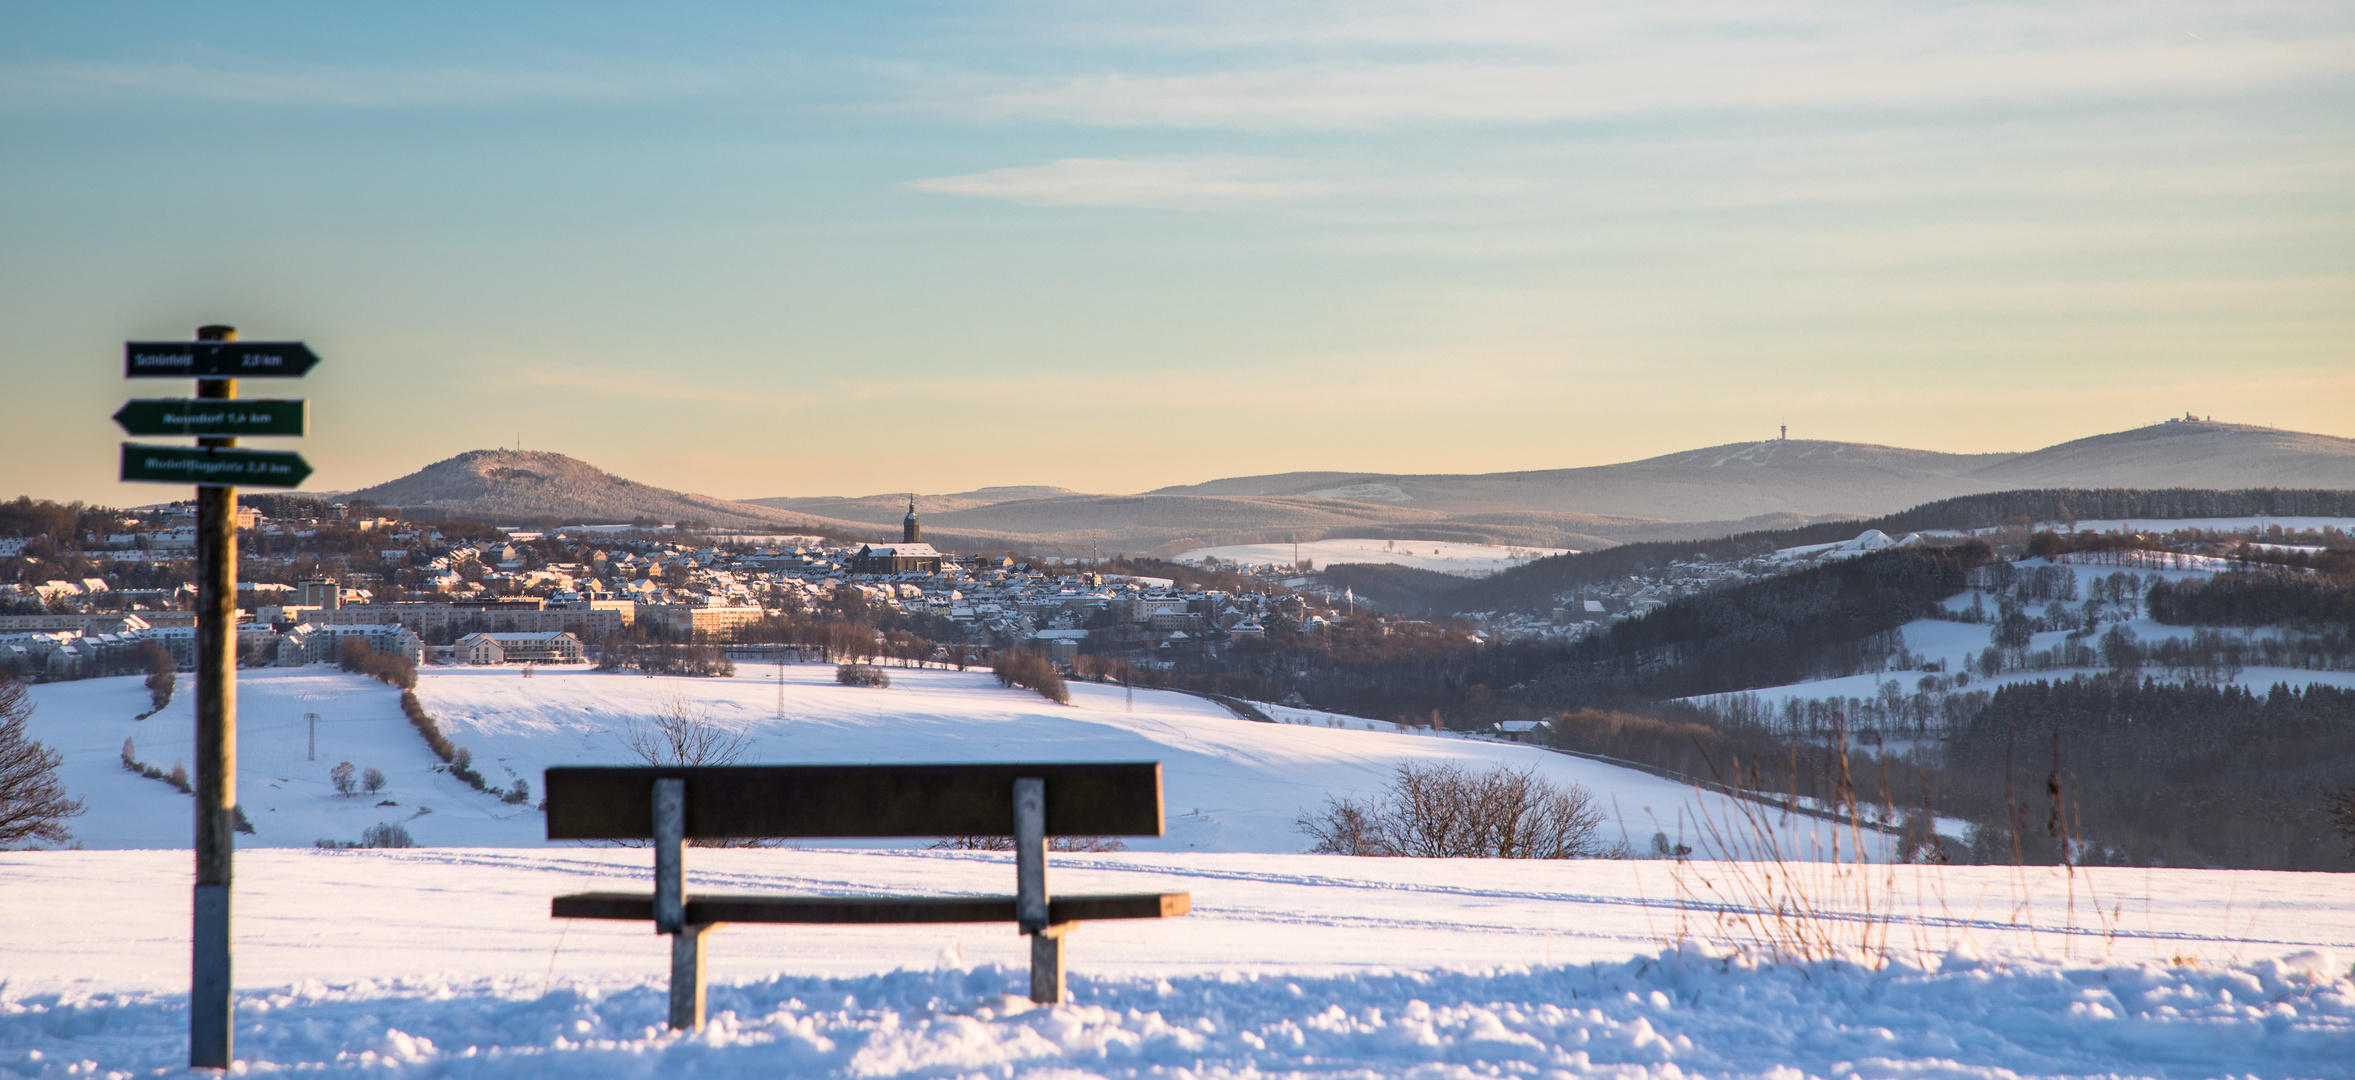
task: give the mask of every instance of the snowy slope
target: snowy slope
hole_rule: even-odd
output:
[[[549,920],[547,896],[604,885],[644,888],[646,851],[454,850],[247,853],[239,862],[239,1054],[248,1073],[286,1070],[459,1077],[704,1076],[1828,1076],[2355,1076],[2355,988],[2344,967],[2355,933],[2340,875],[2121,870],[2054,872],[1966,867],[1899,875],[1883,909],[1915,922],[1891,935],[1903,954],[1885,969],[1834,960],[1765,967],[1697,941],[1662,949],[1681,927],[1708,933],[1707,915],[1679,910],[1675,867],[1660,863],[1431,862],[1310,856],[1125,854],[1055,857],[1056,889],[1181,888],[1194,892],[1196,913],[1181,919],[1084,925],[1070,940],[1072,1004],[1038,1009],[1019,999],[1022,940],[1007,927],[729,927],[710,938],[713,1024],[692,1037],[661,1031],[664,940],[637,927]],[[1,853],[0,1077],[122,1076],[176,1071],[185,1058],[187,862],[172,852]],[[892,891],[1004,892],[1013,874],[1005,855],[958,852],[691,851],[690,887],[856,894]]]
[[[2090,595],[2094,582],[2122,570],[2140,575],[2145,581],[2205,579],[2238,567],[2232,560],[2203,556],[2129,552],[2063,555],[2060,562],[2032,558],[2015,564],[2024,570],[2063,564],[2077,579],[2079,596]],[[1942,663],[1945,672],[1971,671],[1972,658],[1992,645],[1993,625],[1921,618],[1900,627],[1907,648],[1926,662]],[[1693,700],[1719,700],[1745,696],[1774,706],[1793,699],[1873,698],[1892,680],[1907,694],[1913,693],[1923,674],[1919,671],[1894,671],[1821,679],[1728,694],[1706,695]],[[2280,683],[2299,688],[2313,683],[2355,688],[2355,672],[2247,666],[2232,681],[2259,694]],[[2122,625],[2147,645],[2170,639],[2191,639],[2200,628],[2160,623],[2146,616],[2128,620],[2105,619],[2104,626]],[[1989,677],[1973,675],[1967,689],[1991,691],[2008,684],[2067,679],[2081,672],[2020,670]],[[2048,650],[2068,639],[2067,630],[2035,633],[2028,648],[2033,651]],[[1968,590],[1944,602],[1947,611],[1970,609],[1974,593]],[[1997,606],[1982,593],[1983,606],[1991,612]],[[2269,628],[2257,628],[2254,633],[2271,633]]]
[[[1569,549],[1520,547],[1422,540],[1396,541],[1362,539],[1328,539],[1296,544],[1278,543],[1197,548],[1174,557],[1179,562],[1199,563],[1206,558],[1255,566],[1290,566],[1304,559],[1319,567],[1348,563],[1397,565],[1466,577],[1483,577],[1545,557],[1569,553]]]
[[[1132,706],[1120,688],[1073,683],[1070,707],[1000,686],[985,672],[891,669],[891,688],[840,687],[828,665],[744,666],[735,679],[661,678],[579,669],[454,668],[426,670],[417,692],[452,740],[473,752],[477,768],[498,785],[521,778],[535,788],[548,765],[632,762],[623,738],[629,724],[679,694],[749,740],[746,762],[896,762],[1054,760],[1159,760],[1164,766],[1168,834],[1127,841],[1141,851],[1296,852],[1308,846],[1295,818],[1332,796],[1374,796],[1405,759],[1536,768],[1553,781],[1586,785],[1614,818],[1605,834],[1644,846],[1656,830],[1692,839],[1693,790],[1654,776],[1534,748],[1450,735],[1399,733],[1387,723],[1358,721],[1377,730],[1250,723],[1191,695],[1139,690]],[[240,801],[258,830],[241,847],[308,847],[321,838],[349,841],[377,822],[402,824],[421,844],[520,846],[542,844],[540,814],[475,792],[442,773],[398,708],[396,691],[357,676],[315,668],[247,671],[240,678]],[[136,677],[35,686],[34,736],[65,752],[67,785],[92,808],[70,825],[89,848],[182,847],[190,843],[189,797],[121,768],[121,740],[133,736],[141,759],[166,769],[191,755],[193,722],[188,691],[155,719],[133,721],[146,699]],[[327,771],[343,760],[385,771],[390,783],[381,795],[347,800],[333,793]],[[307,757],[309,712],[320,713],[317,760]]]

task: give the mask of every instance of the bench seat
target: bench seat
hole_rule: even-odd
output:
[[[684,903],[687,923],[889,924],[1015,922],[1015,896],[934,897],[930,896],[834,897],[780,895],[692,893]],[[1159,918],[1184,915],[1190,912],[1190,892],[1126,894],[1058,895],[1049,898],[1049,922],[1056,924],[1097,920]],[[554,897],[552,917],[651,921],[654,916],[654,895],[640,892],[588,892]]]
[[[702,1027],[705,1007],[704,940],[708,931],[732,924],[1009,924],[1030,939],[1030,998],[1045,1005],[1064,1001],[1063,941],[1078,925],[1093,920],[1166,918],[1190,913],[1189,892],[1053,895],[1048,887],[1047,858],[1050,837],[1164,836],[1161,772],[1158,762],[1050,762],[1042,763],[552,766],[542,777],[548,840],[654,842],[653,892],[578,892],[553,899],[553,918],[642,921],[671,938],[670,1026],[678,1031]],[[1013,854],[1014,895],[832,897],[782,894],[709,894],[688,890],[684,859],[691,841],[762,839],[921,839],[930,837],[1007,837]]]

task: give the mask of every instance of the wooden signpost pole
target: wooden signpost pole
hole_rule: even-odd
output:
[[[198,328],[196,341],[125,342],[125,378],[196,378],[198,398],[133,400],[112,417],[128,435],[198,436],[198,447],[122,444],[122,481],[197,484],[198,605],[196,643],[194,883],[190,1006],[190,1066],[227,1071],[233,1062],[232,935],[231,899],[234,838],[240,816],[237,803],[236,658],[237,486],[297,487],[312,470],[296,453],[237,449],[238,435],[299,436],[307,433],[308,403],[301,400],[237,401],[239,377],[300,378],[319,360],[302,341],[240,342],[233,326],[210,325]]]
[[[196,674],[195,867],[190,1060],[191,1067],[229,1069],[233,1056],[231,893],[236,811],[236,488],[228,486],[200,486],[197,490],[198,602]],[[234,378],[199,379],[198,399],[234,399],[238,389]],[[198,329],[199,341],[234,341],[237,335],[233,327],[214,325]],[[234,437],[200,438],[199,446],[235,447]]]

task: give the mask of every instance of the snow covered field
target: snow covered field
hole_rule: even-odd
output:
[[[1126,841],[1137,851],[1299,852],[1310,844],[1294,821],[1332,796],[1374,796],[1405,760],[1534,767],[1549,779],[1588,787],[1613,819],[1605,834],[1644,846],[1655,831],[1689,839],[1698,796],[1685,784],[1536,748],[1443,734],[1405,734],[1378,720],[1350,728],[1246,722],[1206,699],[1170,693],[1073,683],[1071,706],[1057,706],[1028,691],[1004,689],[985,671],[887,669],[894,684],[885,690],[839,686],[827,665],[744,665],[733,679],[654,677],[571,668],[428,668],[417,691],[444,731],[495,785],[524,780],[535,790],[547,765],[634,762],[622,739],[628,726],[676,695],[748,739],[745,762],[898,762],[1050,760],[1157,760],[1163,762],[1168,834]],[[240,678],[240,801],[258,832],[240,838],[240,847],[310,847],[320,839],[351,841],[375,823],[401,824],[423,845],[520,847],[542,844],[541,815],[472,790],[435,767],[436,762],[398,708],[397,692],[369,679],[316,667],[245,671]],[[127,772],[119,759],[123,739],[134,738],[139,759],[165,769],[192,756],[191,692],[149,721],[131,719],[147,705],[138,677],[37,685],[31,734],[64,753],[66,784],[91,810],[69,825],[89,848],[187,847],[191,802],[168,785]],[[386,774],[384,791],[356,798],[339,797],[328,772],[345,760]],[[316,760],[311,760],[307,714],[319,713]]]
[[[1022,942],[1009,927],[730,927],[711,938],[712,1026],[684,1037],[661,1030],[663,939],[635,927],[548,919],[548,896],[592,887],[644,887],[648,854],[634,849],[250,851],[239,863],[239,1054],[248,1073],[297,1069],[419,1076],[1640,1076],[2355,1076],[2355,988],[2344,968],[2355,930],[2339,875],[2096,869],[2077,878],[1988,867],[1898,873],[1888,908],[1926,921],[1891,934],[1904,955],[1884,969],[1837,960],[1762,966],[1699,942],[1663,949],[1681,928],[1710,933],[1708,914],[1679,911],[1677,869],[1666,863],[1435,862],[1294,855],[1115,854],[1055,856],[1056,889],[1189,888],[1196,912],[1182,919],[1086,925],[1070,940],[1072,1003],[1040,1009],[1019,998]],[[120,1076],[174,1072],[185,1059],[186,855],[147,851],[0,853],[0,1077]],[[689,887],[855,894],[896,891],[1005,892],[1013,875],[1006,856],[968,851],[691,851]]]
[[[544,844],[538,812],[472,791],[438,771],[386,686],[325,668],[249,671],[240,680],[242,800],[258,828],[237,860],[239,1051],[247,1072],[305,1069],[454,1077],[609,1076],[1734,1076],[2355,1075],[2354,916],[2342,876],[2245,872],[1888,867],[1867,880],[1898,962],[1767,964],[1679,936],[1730,937],[1712,905],[1743,904],[1736,863],[1395,861],[1306,855],[1292,819],[1330,794],[1373,794],[1400,760],[1526,765],[1593,789],[1640,847],[1655,828],[1689,840],[1698,797],[1681,785],[1590,761],[1475,738],[1339,727],[1309,711],[1258,725],[1190,696],[1074,684],[1070,708],[998,686],[988,674],[893,669],[890,689],[842,688],[821,665],[746,666],[730,680],[537,669],[429,669],[419,688],[426,705],[494,782],[532,781],[551,763],[626,761],[625,726],[676,694],[751,740],[747,761],[1163,760],[1171,829],[1124,852],[1053,856],[1057,891],[1190,890],[1195,913],[1181,919],[1087,924],[1070,939],[1072,1003],[1041,1009],[1020,998],[1025,942],[1004,926],[731,927],[711,939],[712,1026],[687,1037],[662,1031],[664,940],[634,925],[548,919],[550,896],[596,888],[646,889],[647,851]],[[33,734],[67,753],[67,782],[93,809],[72,824],[89,847],[162,849],[0,853],[0,1077],[130,1076],[175,1071],[185,1059],[188,797],[120,766],[122,738],[162,768],[188,756],[188,701],[146,721],[137,678],[37,686]],[[690,851],[689,889],[840,894],[1010,892],[1009,856],[900,846]],[[402,822],[427,848],[317,851],[378,822]],[[326,773],[341,760],[386,772],[385,790],[359,799],[335,795]],[[1816,894],[1844,933],[1870,926],[1853,881]]]
[[[1398,565],[1468,577],[1483,577],[1544,557],[1569,553],[1567,549],[1528,548],[1432,541],[1395,541],[1364,539],[1330,539],[1298,544],[1284,544],[1235,545],[1190,550],[1176,557],[1176,562],[1199,563],[1208,557],[1246,565],[1291,566],[1298,561],[1312,561],[1318,568],[1343,563],[1373,563]]]

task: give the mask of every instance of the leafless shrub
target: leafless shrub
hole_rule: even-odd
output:
[[[1576,784],[1563,788],[1537,776],[1533,768],[1498,767],[1476,774],[1459,765],[1410,762],[1400,765],[1384,797],[1364,804],[1330,797],[1322,811],[1302,814],[1296,824],[1317,843],[1313,850],[1321,853],[1432,858],[1592,858],[1608,852],[1599,835],[1603,818],[1590,793]]]
[[[1061,673],[1045,655],[1027,650],[1000,651],[993,660],[993,672],[1003,686],[1028,688],[1059,704],[1069,704],[1069,692]]]
[[[709,706],[690,701],[683,693],[675,693],[656,704],[652,720],[632,719],[624,735],[627,747],[647,764],[659,766],[731,765],[749,748],[749,738],[712,722]],[[706,839],[689,841],[698,847],[772,847],[777,842],[765,839]],[[529,796],[520,777],[508,800],[521,803]],[[622,846],[644,846],[642,841],[622,842]]]
[[[381,823],[364,830],[361,840],[361,846],[375,848],[410,848],[418,846],[416,841],[403,825]]]
[[[648,764],[660,766],[681,765],[690,766],[731,764],[748,748],[748,737],[713,723],[709,707],[690,701],[684,694],[676,693],[656,704],[651,720],[632,719],[625,732],[625,742],[630,750]]]
[[[140,720],[162,711],[170,702],[176,686],[176,672],[175,661],[168,649],[153,640],[141,643],[141,663],[146,673],[145,685],[150,694],[151,710],[139,716]]]
[[[890,682],[888,674],[872,665],[847,663],[838,665],[836,673],[837,682],[842,685],[875,688],[889,688]]]
[[[414,838],[403,825],[395,823],[381,823],[364,830],[359,841],[341,841],[324,838],[315,841],[315,847],[330,850],[346,850],[360,848],[413,848],[419,846]]]

